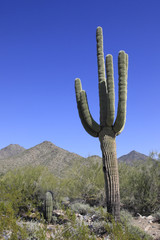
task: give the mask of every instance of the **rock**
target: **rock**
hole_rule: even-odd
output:
[[[151,220],[155,219],[152,217],[154,216],[148,215],[150,216],[146,217],[146,219]]]
[[[92,215],[91,219],[93,220],[91,221],[95,221],[100,218],[98,216],[94,214],[95,215]]]
[[[149,215],[149,216],[145,218],[150,221],[147,222],[152,223],[156,221],[155,217],[154,217],[151,215]]]
[[[51,225],[47,225],[47,230],[54,230],[55,229],[55,225],[53,225],[49,224]]]
[[[141,219],[145,219],[147,217],[140,215],[142,214],[137,213],[137,214]]]
[[[68,222],[69,221],[67,217],[65,215],[63,210],[53,210],[53,216],[57,217],[57,219],[56,223],[59,224],[64,224]]]
[[[32,219],[36,219],[37,215],[37,214],[33,212],[34,213],[32,213],[28,216]]]
[[[83,220],[83,216],[81,214],[77,213],[74,215],[76,215],[76,219],[79,223],[81,227]]]
[[[144,230],[146,233],[149,229],[150,228],[152,227],[149,225],[147,225]]]
[[[12,232],[13,231],[7,230],[5,231],[3,231],[3,238],[1,238],[7,240],[11,238]]]
[[[53,215],[59,217],[60,216],[64,216],[65,215],[63,210],[53,210]]]

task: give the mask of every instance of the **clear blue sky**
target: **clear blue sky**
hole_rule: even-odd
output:
[[[96,28],[101,25],[104,35],[104,54],[112,54],[114,62],[115,90],[116,94],[116,109],[118,100],[118,71],[117,60],[119,50],[125,50],[129,56],[128,88],[127,111],[126,124],[124,130],[116,139],[118,157],[133,150],[146,154],[153,150],[160,152],[160,47],[160,0],[136,0],[132,1],[124,0],[114,0],[110,1],[104,0],[83,0],[79,1],[73,0],[0,0],[0,7],[0,117],[0,149],[10,144],[18,144],[26,148],[30,148],[46,140],[50,141],[60,147],[83,156],[94,155],[101,155],[99,140],[90,136],[83,128],[79,118],[76,103],[74,87],[74,79],[80,77],[83,87],[87,93],[90,110],[95,120],[99,122],[99,107],[98,84],[96,49]]]

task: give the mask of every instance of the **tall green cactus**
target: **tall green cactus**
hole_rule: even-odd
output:
[[[53,198],[52,193],[48,191],[47,193],[46,191],[45,198],[44,207],[44,211],[45,219],[50,223],[52,218],[53,206]]]
[[[103,37],[102,28],[98,27],[96,32],[97,46],[97,53],[98,71],[99,85],[100,119],[100,125],[92,118],[88,105],[86,92],[82,88],[80,79],[75,79],[75,86],[77,105],[79,113],[80,118],[84,128],[91,136],[95,137],[99,137],[102,152],[103,162],[103,167],[105,182],[106,201],[107,207],[107,211],[112,214],[115,218],[115,220],[119,220],[120,216],[120,202],[119,183],[118,166],[116,150],[116,144],[115,140],[116,136],[120,134],[124,128],[126,117],[127,84],[128,60],[128,55],[123,51],[119,51],[118,62],[119,86],[119,96],[117,116],[114,123],[115,109],[115,98],[114,87],[113,66],[113,62],[112,55],[107,55],[105,65],[104,63],[103,42]],[[105,66],[106,64],[106,77],[105,74]]]

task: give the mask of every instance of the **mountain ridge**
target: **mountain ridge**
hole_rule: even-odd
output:
[[[0,159],[0,174],[2,174],[13,168],[26,166],[30,165],[34,166],[41,165],[46,166],[56,175],[62,175],[64,170],[71,166],[74,162],[76,158],[77,159],[83,158],[77,154],[73,153],[70,152],[59,147],[48,141],[45,141],[35,146],[28,149],[26,149],[20,153],[11,156],[3,159]]]
[[[26,151],[26,149],[18,144],[11,144],[1,149],[0,150],[0,159],[7,158],[18,154],[24,151],[25,149]]]
[[[130,164],[136,161],[146,161],[148,158],[148,156],[144,154],[138,152],[134,150],[133,150],[127,154],[124,155],[118,158],[118,161],[121,162],[125,162],[126,164]]]
[[[91,160],[96,163],[101,164],[102,160],[100,156],[95,155],[84,158],[76,153],[72,153],[59,147],[48,141],[45,141],[39,144],[38,144],[33,147],[26,149],[17,144],[11,144],[4,148],[0,150],[0,174],[3,174],[9,170],[14,168],[28,166],[28,165],[35,166],[40,165],[47,166],[50,170],[52,172],[57,176],[61,176],[74,164],[78,163],[78,161],[82,160],[83,164],[89,164]],[[135,161],[146,161],[149,157],[134,150],[129,153],[118,158],[118,162],[124,162],[131,165]]]

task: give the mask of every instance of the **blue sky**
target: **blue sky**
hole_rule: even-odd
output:
[[[113,54],[116,101],[116,110],[118,101],[118,71],[117,60],[119,51],[123,50],[129,55],[128,88],[126,124],[124,130],[116,139],[118,157],[133,150],[149,155],[152,150],[160,152],[160,127],[159,123],[160,115],[160,10],[160,0],[131,1],[123,0],[114,0],[110,1],[104,0],[85,0],[78,1],[74,0],[0,0],[0,107],[1,111],[0,126],[0,149],[10,144],[18,144],[26,148],[32,147],[46,140],[50,141],[60,147],[86,157],[90,155],[101,155],[99,139],[90,136],[83,128],[79,118],[76,103],[74,87],[74,81],[78,76],[81,80],[83,88],[87,93],[90,111],[95,120],[99,122],[99,105],[96,48],[96,29],[99,25],[103,28],[104,40],[104,55]]]

